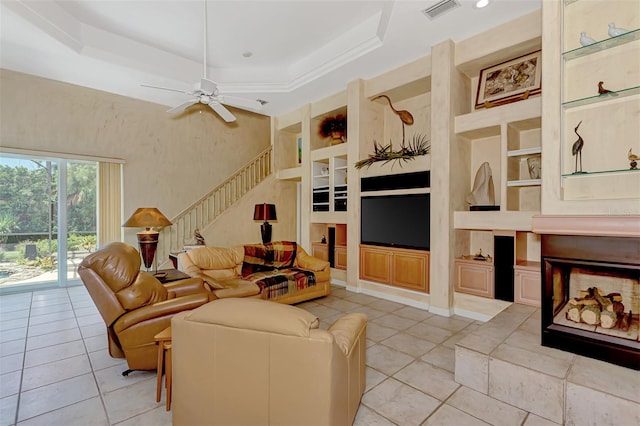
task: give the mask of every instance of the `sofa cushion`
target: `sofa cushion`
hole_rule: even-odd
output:
[[[235,267],[237,262],[236,256],[234,251],[226,248],[210,247],[203,247],[190,250],[187,254],[194,264],[198,265],[200,269],[208,270],[227,269],[231,269]]]
[[[296,242],[282,241],[266,243],[265,246],[267,253],[267,258],[271,259],[272,265],[275,269],[290,268],[292,267],[296,258],[297,248]]]
[[[250,244],[244,246],[244,256],[242,268],[242,277],[245,278],[254,273],[273,270],[273,259],[268,257],[274,252],[268,252],[264,244]]]

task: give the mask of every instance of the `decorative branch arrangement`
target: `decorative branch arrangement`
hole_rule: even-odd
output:
[[[417,156],[429,154],[430,148],[430,144],[425,135],[419,134],[414,135],[407,145],[405,142],[405,125],[413,125],[414,119],[409,111],[395,109],[389,97],[385,95],[380,95],[372,98],[372,101],[381,98],[385,98],[393,112],[398,116],[402,123],[402,136],[401,149],[394,151],[391,139],[388,145],[384,145],[378,144],[374,139],[374,154],[370,155],[366,158],[355,163],[355,167],[359,169],[370,166],[376,162],[407,161]]]

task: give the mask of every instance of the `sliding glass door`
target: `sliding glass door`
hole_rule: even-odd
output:
[[[2,154],[0,158],[0,292],[57,286],[68,286],[80,283],[77,271],[78,263],[96,247],[96,213],[97,163],[51,158],[41,158]]]

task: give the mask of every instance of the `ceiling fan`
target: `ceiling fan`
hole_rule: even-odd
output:
[[[215,82],[207,78],[207,1],[204,0],[204,61],[203,66],[204,70],[203,75],[199,83],[194,83],[194,91],[188,91],[151,85],[141,84],[145,87],[174,91],[191,95],[191,99],[168,110],[167,113],[178,113],[197,103],[201,103],[209,106],[227,122],[233,122],[237,118],[223,105],[228,105],[248,110],[260,111],[264,102],[232,96],[220,95],[217,86]]]

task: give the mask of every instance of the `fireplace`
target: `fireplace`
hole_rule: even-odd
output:
[[[615,217],[540,217],[534,218],[534,232],[541,233],[542,281],[542,302],[541,307],[542,345],[551,347],[602,360],[640,371],[640,234],[640,217],[627,217],[621,220],[631,226],[625,229],[620,229]],[[629,218],[636,218],[632,223]]]

